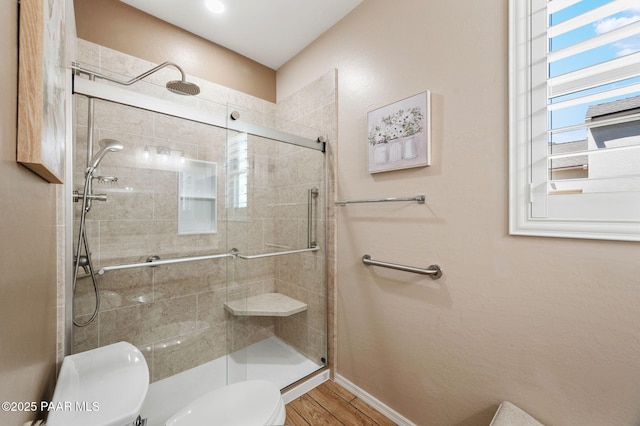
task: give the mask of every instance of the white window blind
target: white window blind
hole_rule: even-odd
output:
[[[511,233],[559,236],[640,240],[640,0],[512,0],[510,4],[511,94],[511,210]]]

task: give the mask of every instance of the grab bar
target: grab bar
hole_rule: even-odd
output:
[[[310,248],[278,252],[268,253],[256,255],[238,255],[239,258],[246,259],[255,259],[283,255],[300,253],[316,251],[320,250],[321,247],[315,246]]]
[[[373,260],[370,255],[366,254],[362,257],[363,264],[367,265],[378,266],[398,270],[420,274],[426,275],[430,275],[432,279],[439,279],[442,275],[442,270],[439,265],[435,264],[434,265],[430,265],[427,269],[408,266]]]
[[[102,275],[106,272],[118,270],[146,267],[153,267],[163,265],[187,262],[222,258],[235,257],[236,253],[232,249],[231,253],[211,255],[197,256],[178,258],[159,260],[159,257],[155,256],[150,256],[146,262],[127,264],[103,267],[98,271],[98,275]]]
[[[418,195],[413,197],[390,198],[374,199],[352,200],[341,200],[335,201],[334,205],[338,205],[345,206],[346,204],[361,203],[367,203],[390,202],[415,201],[419,204],[425,204],[425,195]]]

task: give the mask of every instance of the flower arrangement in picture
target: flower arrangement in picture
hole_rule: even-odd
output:
[[[376,109],[367,113],[367,130],[368,134],[367,147],[368,169],[369,173],[375,173],[417,167],[427,166],[431,164],[431,140],[430,135],[431,131],[430,114],[431,116],[430,91],[425,91]]]
[[[399,138],[411,136],[415,134],[420,133],[423,129],[422,123],[424,118],[423,112],[420,107],[414,107],[407,109],[401,109],[396,112],[385,117],[371,129],[368,139],[370,145],[374,145],[386,143]]]

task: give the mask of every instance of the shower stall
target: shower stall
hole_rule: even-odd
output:
[[[156,84],[135,81],[138,91],[74,75],[74,186],[81,195],[73,205],[74,253],[81,257],[80,244],[84,244],[94,278],[88,268],[78,267],[73,300],[74,327],[73,353],[125,340],[142,350],[149,366],[151,387],[142,413],[152,425],[161,423],[184,404],[209,390],[234,382],[257,378],[271,380],[282,389],[327,366],[326,202],[327,186],[323,131],[280,119],[275,115],[209,100],[172,94]],[[87,178],[87,153],[103,151],[106,139],[111,148]],[[81,193],[87,180],[92,181],[90,191]],[[89,197],[93,204],[89,212],[84,205]]]

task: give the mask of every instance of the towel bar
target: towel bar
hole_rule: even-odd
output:
[[[391,202],[414,201],[420,204],[425,204],[425,195],[418,195],[413,197],[390,198],[374,199],[352,200],[341,200],[335,201],[334,205],[338,205],[345,206],[346,204],[359,203],[368,203]]]
[[[316,246],[311,247],[303,249],[284,251],[268,253],[255,255],[238,255],[236,256],[242,259],[255,259],[269,257],[284,255],[302,253],[308,252],[312,252],[320,250],[320,247]]]
[[[99,275],[103,275],[106,272],[118,270],[146,267],[154,267],[164,265],[187,262],[226,258],[235,256],[234,252],[227,253],[211,255],[197,256],[167,259],[161,259],[157,256],[149,256],[145,262],[102,267],[98,272]]]

